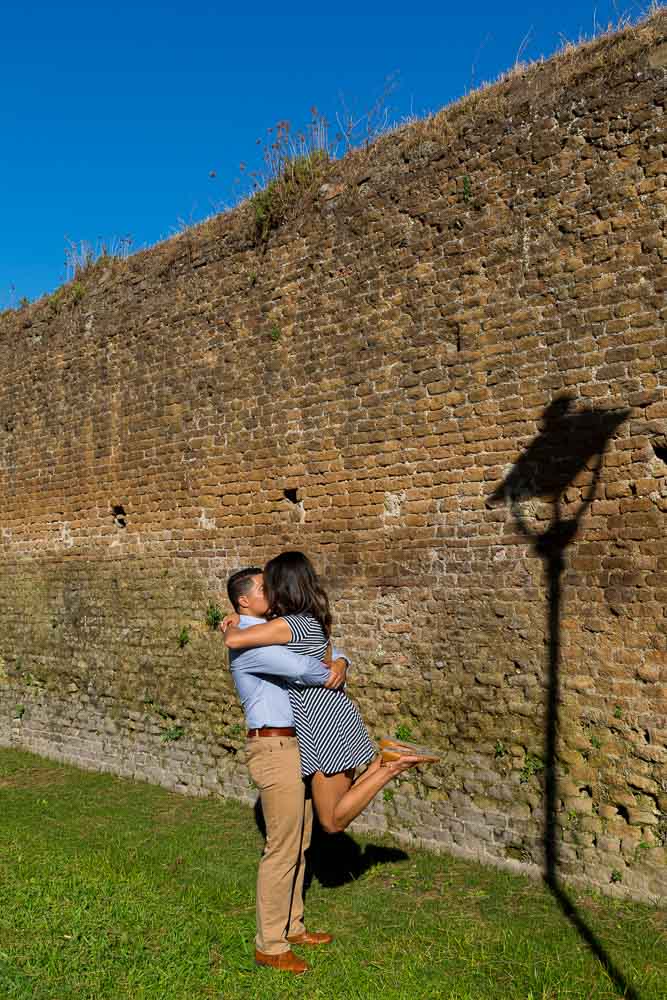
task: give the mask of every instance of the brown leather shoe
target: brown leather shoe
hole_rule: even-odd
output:
[[[291,944],[304,945],[318,945],[331,943],[334,939],[333,935],[323,932],[313,932],[305,931],[298,935],[288,936],[287,939]]]
[[[256,949],[255,952],[255,961],[256,965],[270,967],[282,971],[289,972],[295,974],[302,974],[309,970],[307,963],[290,950],[275,955],[264,953]]]

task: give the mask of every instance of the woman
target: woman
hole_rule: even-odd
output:
[[[321,824],[328,833],[342,832],[386,784],[405,769],[439,759],[428,751],[392,740],[381,740],[384,750],[355,781],[355,768],[372,760],[374,751],[357,707],[342,689],[329,689],[321,687],[299,687],[295,685],[288,688],[299,745],[303,777],[311,776],[313,801]],[[241,649],[269,645],[285,645],[296,652],[324,658],[329,646],[331,619],[328,598],[310,562],[302,552],[285,552],[268,562],[264,571],[264,589],[269,609],[267,622],[242,629],[231,623],[225,630],[225,642],[230,649]]]

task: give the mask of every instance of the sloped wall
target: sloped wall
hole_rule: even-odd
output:
[[[486,861],[534,871],[542,864],[547,730],[555,712],[559,863],[563,877],[642,897],[664,895],[667,834],[667,430],[664,107],[667,36],[664,14],[644,25],[516,76],[335,166],[312,203],[258,246],[253,238],[249,206],[124,262],[104,260],[51,298],[0,319],[0,519],[3,571],[0,586],[0,741],[91,767],[144,778],[192,793],[253,797],[243,762],[242,719],[227,675],[221,641],[204,623],[208,601],[222,600],[227,573],[293,546],[308,551],[335,599],[336,636],[355,660],[351,688],[374,735],[402,729],[443,750],[443,763],[404,783],[359,821],[359,828],[382,829]],[[563,544],[562,610],[554,633],[543,539],[548,530]],[[558,702],[548,719],[553,666],[554,640],[560,650]]]

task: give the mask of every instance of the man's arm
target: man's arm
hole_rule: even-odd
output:
[[[310,686],[322,686],[331,678],[331,671],[322,661],[314,657],[296,653],[283,646],[265,646],[232,653],[231,664],[232,670],[246,673],[280,677],[284,679]],[[348,660],[335,648],[332,652],[332,658]]]

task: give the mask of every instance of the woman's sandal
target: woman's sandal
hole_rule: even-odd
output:
[[[441,759],[439,754],[428,748],[418,746],[418,745],[390,738],[384,738],[379,741],[380,750],[382,755],[383,762],[395,761],[404,756],[416,756],[422,758],[423,762],[437,762]]]

